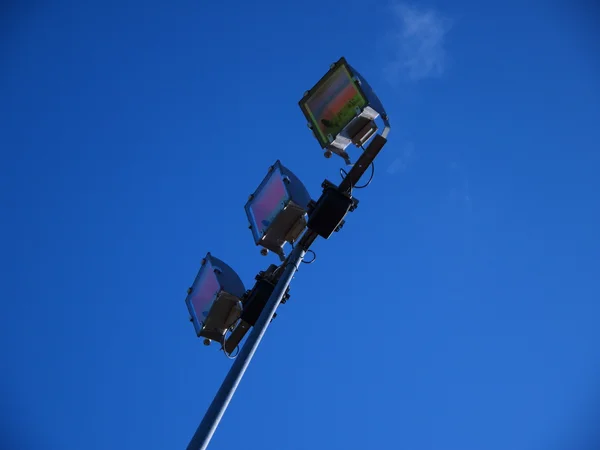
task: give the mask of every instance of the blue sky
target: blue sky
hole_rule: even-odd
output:
[[[232,265],[250,288],[254,275],[276,259],[258,254],[242,206],[277,158],[295,172],[317,199],[322,179],[339,180],[340,158],[324,159],[298,107],[298,99],[342,55],[370,81],[388,110],[393,127],[389,143],[377,160],[374,183],[355,194],[361,202],[341,233],[316,243],[317,263],[303,266],[293,282],[291,300],[281,308],[210,445],[212,449],[344,449],[469,450],[592,449],[599,442],[593,426],[600,412],[600,252],[599,169],[600,68],[597,9],[574,3],[561,6],[513,1],[491,4],[466,0],[432,3],[336,2],[173,2],[45,2],[41,0],[4,6],[0,50],[0,167],[2,320],[0,343],[3,359],[0,446],[9,449],[184,449],[231,363],[215,346],[204,347],[189,322],[183,298],[207,250]]]

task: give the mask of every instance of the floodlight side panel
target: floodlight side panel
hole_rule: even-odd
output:
[[[227,264],[218,258],[211,256],[211,261],[213,268],[220,270],[215,273],[222,289],[228,293],[240,298],[245,294],[246,290],[242,280],[236,272]]]
[[[351,66],[348,66],[351,72],[360,82],[361,87],[368,101],[369,105],[376,111],[384,118],[387,118],[387,114],[383,105],[379,98],[373,89],[364,77],[355,69]]]
[[[289,179],[289,183],[287,187],[291,197],[291,200],[297,205],[301,207],[306,210],[308,206],[312,199],[308,191],[302,182],[293,172],[282,165],[280,165],[281,170],[284,176],[285,176]]]

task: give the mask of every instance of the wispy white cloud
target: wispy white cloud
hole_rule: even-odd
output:
[[[409,164],[412,160],[414,156],[414,145],[411,143],[407,143],[402,150],[400,154],[392,163],[387,169],[387,173],[391,175],[398,173],[404,172],[407,168]]]
[[[434,9],[425,9],[405,3],[397,3],[392,8],[397,29],[392,32],[390,37],[391,43],[392,58],[387,68],[388,74],[394,81],[400,77],[415,81],[422,79],[441,76],[446,68],[448,58],[445,47],[446,37],[452,26],[452,20]]]

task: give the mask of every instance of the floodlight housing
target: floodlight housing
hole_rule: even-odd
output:
[[[245,208],[254,239],[256,244],[279,255],[282,261],[286,258],[283,249],[286,242],[293,244],[306,227],[306,216],[311,199],[310,195],[300,180],[277,160],[269,169],[268,173],[254,193],[250,196]]]
[[[326,156],[334,153],[342,157],[348,165],[351,161],[346,149],[351,143],[359,147],[365,144],[376,132],[378,128],[375,119],[381,117],[385,126],[381,136],[386,137],[389,131],[389,124],[388,117],[380,101],[371,87],[361,75],[342,58],[333,64],[325,76],[311,89],[305,93],[299,104],[308,122],[309,127],[320,144],[322,148],[326,150]]]
[[[203,260],[201,267],[192,285],[188,290],[188,294],[185,301],[193,324],[198,337],[204,337],[219,342],[223,342],[226,331],[237,322],[242,312],[242,298],[246,291],[243,283],[235,271],[224,262],[212,256],[209,251]]]

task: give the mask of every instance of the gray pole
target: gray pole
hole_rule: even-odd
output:
[[[299,242],[287,259],[284,271],[280,277],[265,307],[261,313],[246,342],[234,362],[196,431],[186,450],[205,450],[209,443],[229,403],[266,331],[268,326],[286,291],[292,279],[305,255],[307,247]]]

